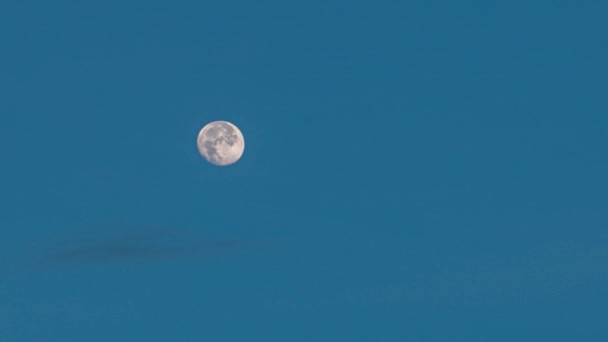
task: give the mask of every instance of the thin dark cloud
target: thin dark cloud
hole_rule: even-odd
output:
[[[119,235],[114,237],[101,239],[87,239],[90,241],[73,241],[53,246],[41,256],[41,261],[46,264],[89,263],[99,263],[117,261],[134,261],[141,260],[148,261],[199,256],[212,256],[232,254],[262,247],[265,243],[249,241],[242,239],[204,239],[191,232],[180,230],[151,230]]]
[[[119,243],[119,241],[113,241],[96,244],[68,248],[46,255],[47,260],[52,261],[104,261],[134,259],[157,259],[186,256],[205,253],[218,253],[233,250],[237,250],[245,245],[241,242],[232,240],[217,241],[193,242],[194,243],[175,246],[143,246],[139,244]]]
[[[219,238],[205,237],[201,229],[152,228],[135,230],[117,226],[108,226],[89,229],[82,229],[66,238],[57,237],[33,240],[25,246],[15,246],[12,253],[4,253],[3,260],[0,260],[0,281],[39,271],[51,271],[65,267],[86,267],[107,264],[190,260],[194,259],[203,261],[216,260],[227,257],[257,254],[275,249],[285,244],[276,242],[243,238]]]

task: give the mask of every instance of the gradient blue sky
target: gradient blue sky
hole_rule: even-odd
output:
[[[6,1],[0,5],[0,143],[2,147],[0,206],[0,341],[554,341],[606,341],[608,337],[608,180],[608,30],[606,1],[317,1],[295,2],[271,1]],[[228,120],[239,126],[246,138],[246,150],[240,162],[228,168],[213,167],[199,156],[194,143],[199,129],[212,120]]]

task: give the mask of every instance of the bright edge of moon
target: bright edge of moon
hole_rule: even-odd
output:
[[[240,159],[244,151],[245,145],[244,138],[238,127],[227,121],[215,121],[209,123],[202,128],[199,133],[197,139],[197,146],[199,151],[203,158],[212,164],[219,166],[227,166],[235,163]]]

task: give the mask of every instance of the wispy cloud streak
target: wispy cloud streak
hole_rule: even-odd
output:
[[[208,239],[194,238],[180,231],[146,231],[128,234],[108,239],[99,239],[87,243],[79,242],[74,242],[61,246],[57,246],[42,256],[44,263],[77,263],[140,260],[156,260],[204,255],[210,256],[227,253],[235,253],[256,247],[260,244],[248,241],[235,239]]]

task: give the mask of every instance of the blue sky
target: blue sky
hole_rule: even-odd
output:
[[[101,2],[8,0],[0,5],[0,138],[2,150],[0,205],[0,341],[477,341],[605,341],[608,336],[605,320],[608,303],[608,214],[608,133],[607,3],[600,1],[407,2],[399,1],[215,2],[109,1]],[[246,151],[239,163],[223,168],[206,163],[196,151],[196,135],[204,123],[225,119],[239,126],[246,139]]]

